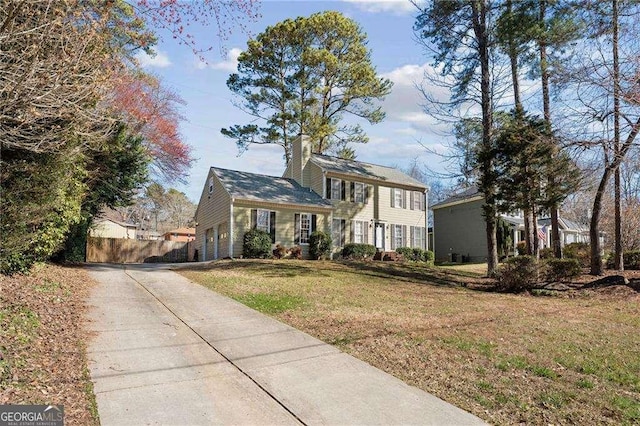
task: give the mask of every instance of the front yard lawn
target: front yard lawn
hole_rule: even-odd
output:
[[[343,350],[407,382],[496,424],[640,424],[640,295],[627,287],[564,292],[551,297],[492,293],[468,289],[460,284],[476,278],[459,275],[454,271],[406,264],[291,261],[255,261],[245,260],[196,265],[178,271],[190,279],[279,319]]]

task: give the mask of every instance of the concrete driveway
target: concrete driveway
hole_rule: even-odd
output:
[[[307,424],[408,424],[463,425],[484,424],[480,419],[423,391],[411,386],[308,335],[196,284],[160,265],[88,265],[89,273],[100,283],[93,290],[89,301],[88,328],[95,333],[88,346],[89,365],[102,426],[116,425]]]

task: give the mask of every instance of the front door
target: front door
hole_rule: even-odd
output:
[[[384,224],[378,223],[376,223],[375,228],[375,242],[376,248],[382,251],[384,251],[384,243],[385,239],[384,230]]]

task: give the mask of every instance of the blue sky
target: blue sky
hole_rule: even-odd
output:
[[[249,25],[249,31],[255,36],[267,27],[285,19],[306,16],[319,11],[336,10],[357,22],[368,36],[368,46],[378,74],[392,80],[395,86],[382,105],[388,117],[382,123],[374,125],[361,122],[370,139],[370,143],[354,145],[358,160],[391,166],[407,167],[415,158],[435,169],[442,168],[439,157],[427,153],[423,145],[442,151],[446,142],[440,131],[443,127],[423,113],[421,106],[422,98],[414,84],[420,83],[430,61],[416,40],[412,28],[417,10],[408,0],[384,1],[353,0],[315,1],[278,1],[264,0],[261,7],[261,19]],[[214,27],[190,29],[201,43],[214,45],[214,51],[207,56],[207,64],[200,62],[188,47],[176,43],[169,34],[161,34],[162,38],[156,47],[157,56],[151,58],[143,55],[138,58],[146,70],[159,76],[166,85],[172,88],[187,102],[182,111],[186,121],[181,124],[181,133],[185,141],[193,147],[195,161],[186,185],[173,184],[195,202],[198,201],[209,167],[212,166],[272,175],[281,175],[284,169],[283,150],[278,146],[254,145],[240,156],[233,140],[222,136],[219,129],[236,124],[247,124],[251,118],[233,105],[233,95],[226,85],[227,78],[235,69],[237,55],[246,45],[249,35],[235,30],[224,43],[227,50],[226,56],[215,49],[220,45]]]

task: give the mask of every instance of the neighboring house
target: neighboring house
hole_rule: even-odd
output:
[[[559,217],[559,227],[562,246],[572,243],[589,243],[589,229],[588,225],[584,225]],[[550,247],[551,235],[551,219],[549,218],[538,219],[538,222],[546,236],[544,240],[544,247]]]
[[[484,262],[488,258],[486,231],[486,226],[482,210],[484,199],[483,194],[473,187],[452,196],[432,206],[434,225],[434,252],[436,261],[455,261]],[[559,225],[560,237],[562,246],[574,242],[589,242],[588,228],[559,217]],[[511,239],[513,243],[514,253],[517,243],[525,240],[524,229],[524,218],[520,215],[501,215],[500,218],[510,225]],[[538,222],[538,232],[541,248],[550,247],[551,243],[551,224],[549,218],[540,218]]]
[[[308,256],[308,237],[315,229],[327,232],[332,236],[334,252],[350,242],[372,244],[382,251],[408,246],[426,249],[426,185],[393,168],[311,153],[311,143],[305,135],[294,140],[291,161],[282,178],[211,167],[196,212],[196,237],[202,260],[241,256],[243,235],[252,228],[262,229],[270,233],[273,245],[279,244],[286,247],[301,245],[304,257]]]
[[[97,219],[89,230],[89,234],[91,237],[110,238],[115,238],[136,239],[136,224],[122,222],[111,219],[101,218],[102,219]]]
[[[163,234],[157,231],[142,229],[137,231],[137,236],[138,240],[164,240],[164,238]]]
[[[167,232],[163,234],[163,239],[168,241],[189,242],[195,240],[195,228],[187,228],[181,227],[183,228],[178,228]]]

